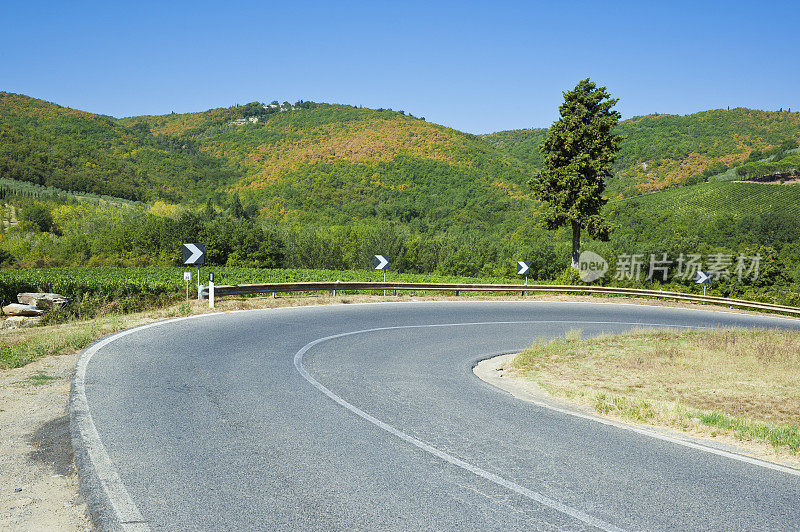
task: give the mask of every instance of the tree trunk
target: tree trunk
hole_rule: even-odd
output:
[[[581,269],[580,268],[579,264],[580,248],[580,241],[581,227],[578,222],[572,221],[573,236],[572,241],[572,257],[571,266],[577,270]]]

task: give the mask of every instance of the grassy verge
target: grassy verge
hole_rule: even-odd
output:
[[[118,314],[108,315],[87,320],[73,321],[56,325],[6,330],[0,334],[0,370],[21,367],[41,357],[72,353],[84,348],[100,337],[113,332],[157,319],[179,315],[184,311],[178,305],[165,309],[124,315]]]
[[[800,457],[800,332],[722,329],[704,331],[640,330],[620,335],[607,335],[583,340],[579,330],[570,331],[565,337],[535,344],[514,358],[512,367],[554,395],[591,406],[599,413],[638,422],[671,427],[703,435],[732,437],[744,441],[766,444],[779,454]]]

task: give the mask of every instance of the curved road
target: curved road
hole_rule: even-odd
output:
[[[523,402],[477,379],[471,371],[476,360],[524,348],[537,338],[558,336],[577,326],[587,335],[628,330],[637,325],[684,327],[734,326],[800,328],[800,321],[715,312],[616,304],[520,302],[453,302],[329,306],[218,314],[157,324],[96,347],[85,372],[85,398],[102,445],[89,442],[119,476],[104,474],[111,493],[129,493],[131,501],[116,500],[131,526],[157,530],[264,529],[531,530],[800,529],[800,475],[709,452]],[[81,480],[98,492],[84,463]]]

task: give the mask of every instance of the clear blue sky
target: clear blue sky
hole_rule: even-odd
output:
[[[253,101],[311,100],[404,110],[431,121],[474,133],[549,125],[556,118],[562,92],[587,76],[610,89],[624,118],[654,112],[685,114],[707,109],[740,106],[772,110],[789,108],[800,111],[800,60],[797,55],[800,11],[797,1],[755,2],[647,2],[439,2],[395,1],[347,2],[123,2],[8,1],[0,2],[0,90],[21,93],[83,110],[116,116],[197,111]]]

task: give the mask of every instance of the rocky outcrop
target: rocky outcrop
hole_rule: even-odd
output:
[[[19,303],[12,303],[2,307],[2,314],[7,318],[0,323],[0,328],[14,328],[31,326],[39,324],[42,320],[45,313],[53,309],[56,309],[64,305],[68,301],[65,297],[59,294],[51,293],[19,293],[17,296]]]
[[[12,303],[2,308],[3,314],[7,316],[39,316],[44,314],[44,310],[40,309],[33,305],[16,303]]]
[[[22,304],[31,305],[41,308],[50,308],[59,307],[65,304],[67,300],[65,297],[59,294],[51,293],[19,293],[17,296],[18,302]]]

